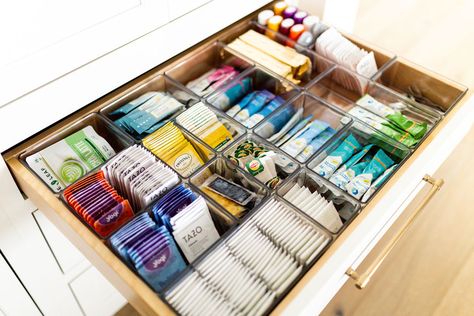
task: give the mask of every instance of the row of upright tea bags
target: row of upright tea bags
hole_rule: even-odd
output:
[[[311,263],[321,252],[330,240],[328,236],[278,200],[272,199],[236,231],[222,242],[207,256],[193,266],[193,271],[182,278],[179,284],[172,288],[165,294],[165,298],[180,314],[191,315],[200,315],[215,311],[220,314],[231,315],[259,315],[264,314],[302,272],[303,268]]]

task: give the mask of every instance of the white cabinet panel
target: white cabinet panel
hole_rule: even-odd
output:
[[[94,267],[91,267],[69,284],[80,305],[85,315],[104,316],[112,315],[125,305],[126,301],[119,293]]]
[[[19,280],[18,280],[6,261],[0,255],[0,278],[1,282],[0,291],[0,315],[40,315],[39,311],[30,297],[21,284]]]
[[[170,1],[169,4],[169,17],[170,19],[174,19],[193,10],[206,3],[212,1],[210,0],[181,0],[177,1]]]
[[[63,273],[66,274],[71,271],[74,267],[87,260],[76,248],[72,243],[67,240],[61,232],[38,210],[33,213],[34,216],[47,242]]]

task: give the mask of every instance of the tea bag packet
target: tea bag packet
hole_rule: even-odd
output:
[[[373,52],[368,52],[358,47],[339,33],[338,31],[331,27],[318,36],[315,46],[315,49],[317,53],[357,73],[358,74],[368,78],[372,77],[377,71],[377,66]],[[364,91],[368,81],[367,80],[357,76],[351,76],[350,72],[342,71],[336,71],[335,74],[334,79],[343,86],[350,90],[362,93]]]
[[[311,62],[308,57],[299,53],[292,48],[284,46],[253,30],[249,30],[229,44],[230,48],[246,56],[283,77],[295,83],[299,83],[301,78],[311,71]]]
[[[186,87],[192,91],[200,97],[204,97],[209,95],[214,92],[218,88],[223,85],[231,79],[239,75],[239,71],[233,67],[229,65],[223,65],[216,69],[212,69],[198,77],[186,83]],[[187,103],[189,100],[189,95],[182,91],[175,91],[174,96],[183,103]]]
[[[213,174],[199,187],[204,193],[208,195],[233,215],[239,219],[244,213],[244,212],[253,207],[253,203],[256,199],[256,195],[244,187],[233,182],[216,174]]]
[[[176,100],[173,96],[166,92],[150,92],[128,103],[111,113],[111,115],[116,115],[120,113],[126,114],[115,121],[115,124],[126,131],[133,136],[140,139],[153,132],[164,124],[171,117],[178,112],[184,109],[185,105]],[[139,103],[139,105],[132,109],[130,108]]]
[[[108,114],[110,115],[109,116],[115,119],[119,118],[129,113],[147,101],[151,98],[159,93],[160,92],[154,91],[150,91],[143,94],[137,98],[132,100],[121,106],[117,109]]]
[[[179,178],[177,174],[167,166],[156,159],[156,157],[147,150],[139,145],[135,145],[121,152],[112,160],[107,164],[102,167],[108,181],[116,188],[118,188],[122,195],[126,197],[131,201],[135,209],[141,209],[155,201],[179,182]]]
[[[155,217],[165,224],[172,233],[180,248],[190,263],[215,242],[220,237],[212,218],[207,204],[203,198],[182,185],[180,185],[171,191],[162,199],[154,205],[152,211]]]
[[[199,196],[199,197],[174,216],[171,219],[172,229],[173,235],[179,246],[183,252],[188,262],[192,262],[215,242],[219,239],[219,235],[210,214],[208,206],[203,197]]]
[[[353,178],[346,186],[347,192],[356,198],[359,199],[366,193],[372,183],[376,179],[385,172],[388,168],[394,164],[394,161],[381,149],[379,149],[371,161],[367,165],[362,172]]]
[[[143,139],[143,145],[155,155],[165,162],[184,177],[189,176],[205,163],[191,143],[187,140],[179,129],[172,122],[168,122],[167,124],[150,135]]]
[[[130,266],[134,268],[137,272],[155,291],[159,292],[175,277],[186,268],[186,264],[183,259],[178,249],[174,240],[165,226],[159,226],[151,219],[147,213],[143,213],[125,225],[119,230],[111,236],[109,241],[112,246]]]
[[[361,149],[361,146],[355,137],[351,134],[345,138],[339,146],[330,153],[328,155],[325,159],[314,168],[314,171],[324,178],[329,179],[339,167],[353,155],[353,154]]]
[[[212,104],[220,110],[224,111],[228,110],[230,106],[235,104],[239,100],[249,93],[251,89],[252,85],[252,77],[246,77],[232,84],[228,87],[221,93],[216,95],[212,100]]]
[[[363,196],[361,200],[364,203],[368,201],[368,200],[380,187],[390,176],[394,171],[398,165],[399,164],[396,164],[386,170],[385,171],[385,172],[374,181]]]
[[[301,186],[296,182],[291,189],[284,195],[284,198],[296,206],[314,219],[330,231],[333,232],[337,232],[343,225],[342,221],[332,201],[328,201],[316,191],[312,193],[306,186]]]
[[[419,140],[416,140],[411,134],[407,132],[402,130],[395,125],[383,118],[370,112],[359,106],[354,106],[348,113],[352,115],[367,124],[378,130],[389,137],[403,144],[408,147],[411,147],[417,144]],[[359,124],[358,127],[362,127]],[[370,132],[367,128],[366,130]]]
[[[28,166],[55,192],[59,192],[69,185],[75,182],[87,173],[102,164],[116,154],[115,151],[109,143],[95,131],[92,126],[88,126],[80,130],[26,158]]]
[[[102,171],[100,171],[83,178],[64,190],[63,194],[64,198],[70,207],[101,237],[106,237],[129,219],[132,218],[134,213],[130,205],[129,201],[120,196],[116,190],[108,183]]]
[[[220,121],[215,113],[202,103],[198,103],[189,109],[179,115],[176,119],[177,123],[201,139],[212,148],[216,149],[220,148],[233,139],[232,134],[226,126]]]
[[[372,112],[377,115],[386,119],[396,126],[400,129],[408,133],[416,139],[420,139],[426,134],[427,130],[427,123],[425,122],[419,123],[409,119],[398,111],[380,102],[371,96],[367,94],[360,99],[355,103],[358,105],[367,110]]]
[[[372,158],[368,153],[374,145],[370,144],[363,147],[361,151],[354,155],[347,161],[333,174],[329,180],[341,189],[345,190],[346,185],[356,176],[362,172],[365,168]]]
[[[236,164],[266,185],[271,188],[275,188],[281,180],[277,173],[276,166],[278,161],[277,156],[280,155],[268,150],[264,147],[256,144],[250,140],[246,140],[238,146],[236,148],[231,154],[228,154],[227,158]]]

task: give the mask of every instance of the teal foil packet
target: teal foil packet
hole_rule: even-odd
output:
[[[381,149],[377,151],[374,157],[371,161],[363,171],[363,172],[355,177],[347,184],[346,189],[348,193],[357,199],[360,199],[367,191],[371,185],[373,180],[377,178],[387,169],[394,164],[394,161]]]
[[[314,169],[314,171],[324,178],[329,179],[334,172],[339,168],[339,166],[349,159],[354,153],[360,150],[361,146],[354,136],[351,134],[345,138],[343,142],[332,152],[318,165]]]
[[[368,201],[368,200],[375,192],[389,177],[394,171],[398,165],[399,164],[395,164],[384,172],[384,173],[375,180],[364,195],[360,201],[364,203]]]

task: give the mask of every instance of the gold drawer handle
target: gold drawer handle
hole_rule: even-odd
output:
[[[423,176],[423,180],[432,185],[432,187],[428,193],[424,198],[420,204],[397,234],[394,237],[381,252],[374,261],[369,267],[365,273],[359,274],[356,270],[351,267],[346,271],[346,274],[355,281],[355,286],[359,289],[363,289],[366,287],[374,273],[375,273],[386,258],[401,238],[406,232],[413,223],[415,219],[421,212],[435,194],[437,192],[438,192],[444,183],[444,179],[435,179],[428,175]]]

